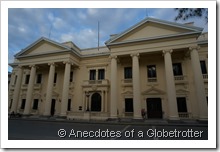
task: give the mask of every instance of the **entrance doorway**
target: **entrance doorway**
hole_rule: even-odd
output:
[[[50,112],[51,116],[53,116],[55,112],[55,106],[56,100],[54,99],[52,99],[51,107],[51,111]]]
[[[161,98],[147,98],[146,103],[147,101],[147,114],[148,118],[150,118],[161,119],[162,117],[162,109]]]
[[[101,110],[101,95],[98,93],[94,93],[91,98],[91,111],[95,111],[100,112]]]

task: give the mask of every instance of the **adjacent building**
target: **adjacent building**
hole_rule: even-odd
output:
[[[9,112],[14,112],[29,116],[46,117],[51,116],[64,117],[68,119],[100,119],[105,120],[110,118],[114,119],[123,118],[141,119],[144,111],[146,114],[146,119],[162,119],[177,120],[181,119],[208,120],[208,44],[207,33],[202,33],[202,28],[196,27],[191,24],[182,24],[160,20],[153,18],[146,18],[123,32],[118,34],[111,35],[105,46],[97,48],[81,49],[72,42],[61,43],[42,37],[25,48],[15,55],[14,63],[9,64],[13,69],[9,86],[8,104]]]

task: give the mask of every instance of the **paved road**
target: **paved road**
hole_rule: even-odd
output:
[[[98,123],[84,123],[73,122],[45,121],[33,120],[17,119],[9,119],[8,130],[9,140],[208,140],[208,127],[204,125],[197,125],[199,126],[193,125],[163,125],[165,126],[160,125],[138,124],[130,123],[132,124]]]

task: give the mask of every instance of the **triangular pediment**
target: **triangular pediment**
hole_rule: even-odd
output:
[[[51,40],[46,38],[41,38],[39,39],[21,51],[17,54],[15,56],[17,57],[22,56],[33,55],[44,54],[56,52],[60,51],[69,50],[70,48],[64,45]]]
[[[151,18],[147,18],[140,22],[123,32],[117,35],[116,35],[106,42],[107,45],[109,45],[122,42],[129,42],[141,40],[148,40],[157,39],[165,37],[170,37],[179,35],[183,34],[196,33],[200,33],[202,32],[202,28],[200,28],[193,26],[187,25],[171,22],[155,19]]]
[[[142,95],[153,95],[157,94],[158,95],[164,94],[166,93],[162,90],[154,87],[150,87],[152,88],[146,90],[142,92]]]
[[[175,93],[182,94],[180,93],[184,94],[187,94],[189,91],[185,89],[179,89],[175,91],[177,92]]]
[[[134,93],[131,91],[125,91],[123,92],[122,93],[122,94],[127,95],[132,95]]]

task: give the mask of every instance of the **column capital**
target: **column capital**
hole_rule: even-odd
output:
[[[196,45],[194,46],[190,46],[189,49],[191,51],[195,50],[199,50],[200,48],[200,46]]]
[[[117,59],[117,55],[110,55],[109,58],[112,59]]]
[[[69,61],[63,61],[63,64],[68,64],[73,65],[73,62]]]
[[[23,68],[23,66],[22,65],[18,65],[17,68]]]
[[[136,56],[136,57],[140,57],[140,54],[138,53],[131,53],[130,55],[132,58]]]
[[[55,65],[55,63],[53,62],[48,63],[49,66],[52,65],[56,66]]]
[[[173,50],[171,49],[167,49],[162,51],[163,55],[165,55],[167,53],[172,54]]]
[[[38,65],[37,67],[34,63],[33,65],[29,65],[30,68],[34,67],[32,68],[38,68]]]

